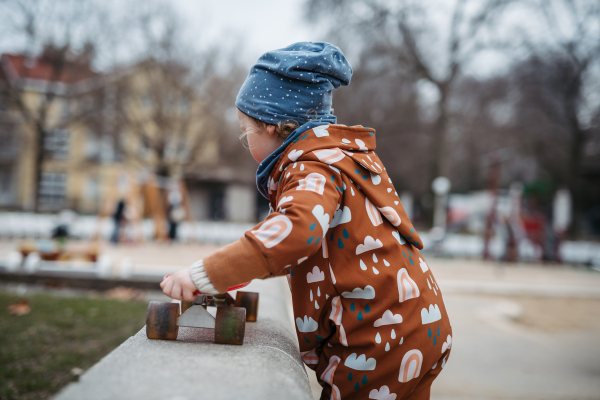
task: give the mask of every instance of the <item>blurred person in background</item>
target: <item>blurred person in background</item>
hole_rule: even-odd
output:
[[[51,237],[57,242],[60,250],[64,250],[66,246],[68,238],[69,238],[72,226],[75,222],[77,218],[77,214],[73,211],[69,210],[63,210],[57,215],[56,224],[54,228],[53,228]]]
[[[117,203],[115,210],[112,217],[114,222],[114,226],[113,233],[111,237],[111,243],[118,244],[120,239],[121,229],[126,221],[125,215],[126,203],[124,199],[120,199]]]
[[[182,205],[182,198],[181,193],[177,190],[171,190],[168,196],[169,206],[168,213],[169,235],[169,239],[174,242],[177,238],[177,230],[180,223],[184,220],[185,216],[185,211]]]

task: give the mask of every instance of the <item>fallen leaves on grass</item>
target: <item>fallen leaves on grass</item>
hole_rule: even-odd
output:
[[[7,308],[9,313],[13,315],[20,316],[26,315],[30,313],[31,312],[31,308],[30,304],[28,300],[21,300],[9,305]]]
[[[65,296],[60,293],[40,293],[23,296],[0,291],[0,313],[0,399],[39,400],[49,399],[64,386],[79,379],[71,370],[79,367],[85,373],[104,356],[137,332],[144,326],[148,304],[140,301],[122,301],[99,297],[93,293],[83,295]],[[31,314],[21,317],[11,316],[7,310],[9,306],[25,298],[30,302]]]

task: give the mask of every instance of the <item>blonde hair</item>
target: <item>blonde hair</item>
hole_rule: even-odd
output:
[[[296,120],[290,119],[283,121],[279,121],[275,124],[268,124],[253,117],[249,116],[253,121],[256,126],[260,128],[265,128],[269,125],[273,125],[277,128],[275,130],[279,138],[284,140],[295,130],[301,125]],[[306,115],[307,117],[307,121],[317,119],[318,115],[316,110],[312,109],[307,111]],[[246,131],[239,136],[239,139],[243,141],[247,135]]]
[[[278,137],[284,140],[295,130],[301,125],[298,122],[294,120],[289,119],[284,121],[279,121],[275,124],[275,130]],[[254,118],[252,118],[254,122],[258,127],[265,128],[268,124],[264,122]]]

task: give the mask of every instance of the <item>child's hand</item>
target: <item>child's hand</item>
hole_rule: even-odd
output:
[[[160,286],[165,294],[173,299],[191,301],[195,299],[198,292],[196,287],[190,276],[189,269],[184,269],[166,277],[161,283]]]

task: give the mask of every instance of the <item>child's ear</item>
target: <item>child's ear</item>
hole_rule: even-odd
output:
[[[275,135],[276,131],[276,126],[274,125],[269,125],[267,124],[266,128],[269,135],[271,136]]]

